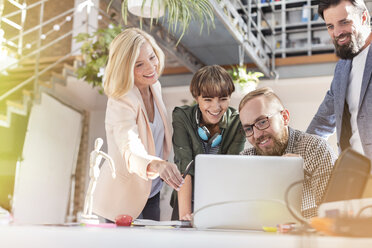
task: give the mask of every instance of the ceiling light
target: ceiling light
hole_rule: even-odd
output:
[[[128,10],[134,15],[146,18],[158,18],[164,15],[165,11],[164,7],[163,0],[145,0],[141,1],[135,0],[128,0]],[[151,4],[152,6],[152,13],[151,10]],[[145,1],[144,5],[143,1]]]

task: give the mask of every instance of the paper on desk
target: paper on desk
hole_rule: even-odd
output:
[[[11,216],[9,212],[5,209],[4,210],[1,206],[0,208],[0,225],[5,225],[9,224],[11,220]]]
[[[182,227],[192,227],[191,222],[189,221],[157,221],[145,219],[137,219],[132,222],[133,227],[134,226],[163,226]]]

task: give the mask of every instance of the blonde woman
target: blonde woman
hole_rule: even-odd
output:
[[[104,90],[108,98],[105,123],[109,155],[113,158],[117,171],[116,179],[112,178],[109,166],[106,162],[102,167],[101,172],[94,195],[93,212],[113,222],[118,214],[126,214],[136,218],[159,220],[160,216],[159,201],[159,196],[163,181],[178,191],[182,185],[183,180],[175,164],[167,162],[172,143],[170,128],[167,124],[166,110],[161,95],[161,87],[158,79],[164,67],[164,55],[152,36],[141,30],[136,28],[128,28],[118,35],[111,43],[108,63],[106,68],[104,84]]]

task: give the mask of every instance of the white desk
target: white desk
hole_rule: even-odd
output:
[[[129,228],[125,227],[117,228],[73,227],[31,226],[0,226],[0,247],[4,248],[23,247],[31,248],[35,247],[40,248],[48,247],[55,248],[70,248],[74,247],[83,248],[110,247],[108,248],[123,247],[132,247],[136,248],[147,247],[174,247],[178,248],[185,247],[189,248],[198,247],[227,247],[231,248],[244,247],[250,247],[259,248],[263,247],[308,248],[330,248],[372,248],[372,238],[355,238],[287,235],[273,233],[269,233],[242,231],[202,231],[190,229],[176,229],[166,230],[142,228]]]

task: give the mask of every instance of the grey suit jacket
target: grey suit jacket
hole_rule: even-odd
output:
[[[341,133],[343,112],[349,81],[349,75],[351,70],[352,60],[339,60],[336,66],[333,80],[331,86],[312,121],[307,129],[307,133],[315,134],[325,138],[333,134],[336,128],[338,145],[340,150],[340,141],[342,141]],[[365,155],[372,159],[372,77],[372,45],[371,45],[368,52],[362,82],[358,113],[357,116],[357,123],[360,136]]]

